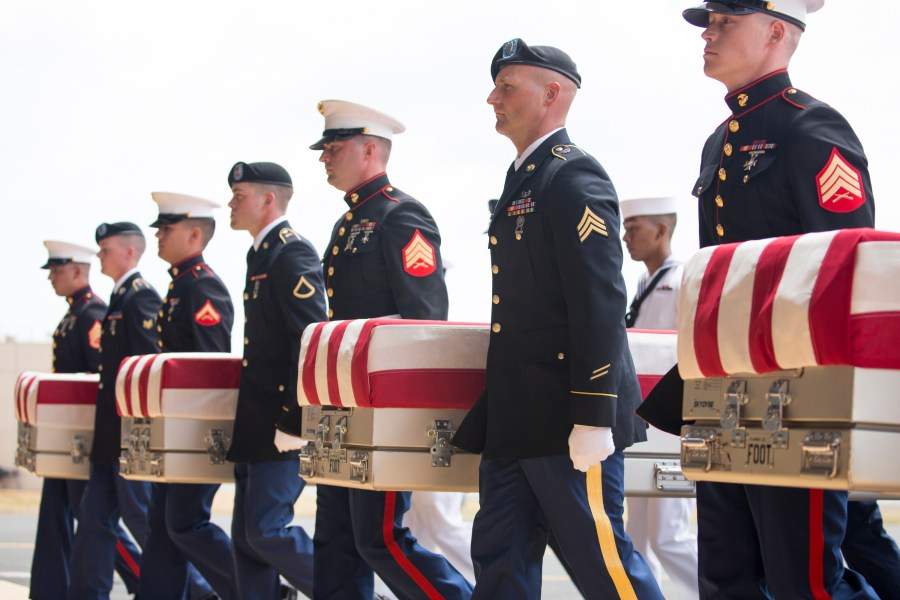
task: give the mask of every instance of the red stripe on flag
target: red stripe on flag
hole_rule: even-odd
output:
[[[850,330],[852,362],[854,366],[866,368],[895,369],[900,369],[900,352],[898,352],[897,340],[900,340],[900,313],[894,312],[880,312],[855,315],[850,315]]]
[[[241,359],[233,357],[219,359],[213,358],[199,358],[181,357],[177,355],[164,355],[160,385],[161,389],[232,389],[240,387]]]
[[[394,524],[396,505],[396,492],[390,491],[385,493],[385,506],[383,518],[383,540],[390,553],[400,567],[419,587],[430,600],[443,600],[443,596],[435,589],[427,579],[403,553],[396,541],[394,535]]]
[[[722,376],[726,375],[721,363],[718,344],[718,326],[719,304],[728,270],[738,244],[727,244],[717,248],[713,253],[703,275],[697,305],[694,327],[694,350],[700,370],[708,377]]]
[[[644,400],[650,392],[662,378],[662,375],[644,375],[638,374],[638,379],[640,387],[642,400]]]
[[[28,410],[28,401],[27,401],[30,391],[35,384],[37,380],[37,376],[32,376],[26,385],[23,395],[23,402],[22,404],[24,420],[26,422],[30,422],[30,416]]]
[[[315,369],[319,343],[322,331],[327,323],[317,323],[310,337],[307,347],[307,352],[302,369],[301,381],[304,392],[310,405],[321,405],[318,395],[315,378]]]
[[[481,369],[409,369],[407,370],[388,370],[371,373],[369,379],[371,390],[366,405],[375,408],[421,408],[470,409],[484,389],[485,383],[485,371]]]
[[[72,405],[95,405],[97,398],[98,383],[94,381],[70,381],[44,380],[38,389],[37,403],[43,405],[52,404],[59,405],[63,404]]]
[[[340,391],[338,382],[337,361],[341,342],[347,327],[352,321],[342,321],[337,324],[331,332],[328,340],[327,367],[327,381],[330,405],[340,407],[344,406],[340,395]]]
[[[134,368],[137,361],[136,359],[129,362],[127,357],[120,365],[120,373],[116,376],[121,378],[121,372],[124,367],[125,371],[123,390],[124,391],[125,407],[128,412],[126,415],[120,414],[120,416],[134,416],[134,412],[131,395],[131,385],[134,372]]]
[[[811,592],[815,600],[830,600],[832,596],[824,589],[824,543],[823,520],[823,490],[811,489],[809,493],[809,583]]]
[[[759,257],[754,277],[748,337],[750,357],[754,368],[757,372],[763,373],[782,369],[775,358],[772,330],[772,314],[777,291],[783,275],[787,260],[796,241],[801,236],[792,236],[775,239],[765,247]]]
[[[368,372],[368,350],[372,332],[375,327],[386,324],[405,324],[403,320],[393,319],[370,319],[364,323],[358,335],[351,360],[351,382],[355,400],[358,406],[364,406],[368,407],[372,405],[370,398],[371,392],[370,376]]]
[[[136,578],[140,578],[140,568],[138,563],[121,541],[122,540],[118,540],[116,546],[117,551],[130,570],[132,571]]]
[[[151,368],[159,356],[157,356],[152,358],[143,364],[142,370],[139,375],[138,384],[138,388],[140,408],[140,416],[149,417],[149,389],[148,391]]]

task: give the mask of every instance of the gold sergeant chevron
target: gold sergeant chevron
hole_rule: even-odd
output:
[[[595,232],[608,237],[608,233],[604,220],[598,216],[586,206],[583,216],[577,227],[580,241],[584,242],[590,234]]]

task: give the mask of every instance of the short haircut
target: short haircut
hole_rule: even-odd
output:
[[[251,183],[259,192],[264,194],[270,192],[274,194],[278,206],[282,211],[286,211],[289,202],[293,194],[293,188],[285,186],[279,185],[259,183]]]
[[[137,255],[138,260],[142,256],[146,248],[146,239],[142,233],[134,232],[127,232],[114,237],[119,238],[119,242],[123,245],[129,245],[134,247]]]
[[[677,213],[668,213],[670,214],[656,215],[649,215],[645,216],[648,220],[655,225],[663,224],[667,225],[670,237],[674,232],[677,222]]]
[[[189,219],[191,218],[183,220],[189,228],[197,227],[200,229],[201,237],[201,244],[202,248],[205,248],[214,235],[216,224],[213,219]]]
[[[379,149],[382,158],[385,163],[387,162],[390,156],[392,148],[392,141],[378,136],[365,136],[365,142],[374,142]]]

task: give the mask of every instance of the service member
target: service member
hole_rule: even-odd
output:
[[[425,206],[392,185],[385,171],[391,149],[393,135],[404,131],[404,126],[388,115],[362,105],[338,100],[327,100],[319,103],[319,111],[325,118],[323,137],[309,148],[320,151],[328,182],[343,193],[347,210],[335,225],[323,262],[331,319],[355,319],[394,315],[410,319],[447,320],[448,300],[440,251],[440,235],[436,224]],[[410,492],[381,492],[320,485],[317,490],[317,508],[315,538],[315,598],[372,598],[374,570],[395,594],[403,598],[469,598],[472,586],[443,558],[420,547],[401,521],[410,504]]]
[[[56,294],[66,298],[69,308],[53,334],[52,369],[54,373],[96,373],[98,368],[101,328],[107,305],[91,291],[89,280],[91,261],[95,252],[89,248],[66,242],[48,240],[44,242],[49,258],[42,268],[49,270],[48,278]],[[32,564],[29,597],[35,600],[54,600],[66,597],[70,576],[69,559],[74,533],[74,520],[78,519],[81,498],[86,484],[83,480],[44,478],[42,490]],[[116,569],[130,593],[136,593],[138,580],[136,568],[140,555],[134,544],[117,523],[118,546]]]
[[[632,413],[642,400],[625,333],[625,286],[621,275],[622,251],[618,236],[620,218],[616,192],[605,171],[595,159],[570,142],[564,122],[581,80],[573,60],[559,48],[531,46],[516,38],[500,47],[490,66],[494,87],[487,100],[495,111],[497,131],[512,140],[517,152],[488,230],[493,276],[492,321],[486,371],[486,388],[454,438],[455,445],[483,454],[480,470],[480,508],[474,523],[472,552],[476,571],[475,598],[540,598],[542,557],[552,530],[580,589],[589,597],[662,598],[658,586],[642,557],[634,551],[623,525],[624,448],[647,438],[644,426]]]
[[[289,173],[278,164],[266,162],[249,163],[237,162],[230,171],[227,179],[233,195],[230,203],[232,229],[248,231],[254,242],[247,256],[248,267],[243,297],[245,315],[243,364],[233,438],[227,459],[235,463],[235,500],[232,525],[234,564],[239,599],[274,599],[279,597],[279,573],[306,595],[312,597],[313,567],[312,540],[300,526],[288,526],[293,518],[293,506],[306,484],[297,474],[299,440],[276,429],[277,425],[298,435],[300,427],[296,396],[297,370],[301,336],[308,323],[327,321],[321,264],[313,245],[293,230],[284,215],[294,190]]]
[[[129,221],[99,225],[95,235],[102,272],[115,282],[111,300],[101,327],[100,350],[100,379],[90,460],[90,477],[81,503],[81,515],[71,554],[72,578],[68,597],[72,600],[87,600],[107,597],[112,587],[112,573],[117,550],[116,526],[121,516],[135,540],[142,547],[146,540],[146,514],[150,487],[146,482],[127,481],[118,475],[122,421],[116,411],[115,385],[119,364],[128,356],[158,353],[158,334],[156,330],[156,318],[161,300],[158,294],[139,273],[138,263],[146,247],[146,241],[139,227]]]
[[[220,205],[206,199],[181,194],[153,192],[151,197],[158,204],[159,217],[151,226],[157,229],[158,255],[170,265],[169,274],[172,279],[158,315],[159,346],[162,352],[230,352],[234,309],[225,285],[206,262],[202,254],[215,232],[214,210]],[[219,488],[219,484],[177,484],[153,483],[148,515],[149,529],[143,556],[140,597],[182,599],[207,596],[214,590],[218,597],[227,600],[235,596],[231,540],[221,528],[210,522],[212,500]],[[199,579],[191,565],[204,577]]]
[[[793,86],[786,69],[805,28],[807,14],[820,9],[824,0],[782,0],[774,2],[747,1],[706,2],[683,12],[686,21],[704,29],[704,74],[726,85],[725,101],[731,114],[708,139],[702,152],[700,174],[693,191],[699,200],[700,247],[719,244],[854,227],[873,227],[874,203],[864,150],[852,128],[836,110]],[[702,598],[851,598],[874,597],[874,593],[857,573],[843,567],[840,549],[847,521],[847,492],[698,482],[699,580]]]
[[[636,294],[626,316],[626,325],[637,329],[660,330],[677,330],[677,306],[684,265],[671,255],[671,240],[677,220],[677,203],[675,197],[651,197],[625,200],[620,203],[624,230],[623,241],[632,260],[643,262],[647,270],[640,276]],[[698,598],[697,568],[698,564],[697,539],[691,528],[690,518],[694,510],[694,500],[690,498],[652,497],[632,497],[627,498],[627,514],[626,531],[632,539],[635,548],[647,561],[656,579],[661,582],[663,568],[683,598]],[[665,433],[651,431],[649,436],[669,436]]]

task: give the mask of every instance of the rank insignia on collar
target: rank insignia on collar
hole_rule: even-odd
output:
[[[147,319],[143,320],[143,327],[148,330],[152,329],[153,327],[154,320],[152,319]]]
[[[305,276],[301,276],[301,277],[293,291],[294,296],[299,299],[307,299],[311,297],[315,294],[316,290],[305,278]]]
[[[851,212],[866,203],[865,192],[860,171],[847,162],[835,146],[827,163],[817,175],[816,180],[820,205],[826,210],[839,213]]]
[[[282,243],[287,243],[287,240],[292,237],[299,239],[301,239],[299,235],[289,227],[283,227],[279,232],[279,237]]]
[[[590,234],[595,232],[601,235],[608,237],[608,233],[605,221],[593,212],[586,206],[583,216],[577,227],[577,232],[582,243],[588,238]]]
[[[424,238],[418,229],[416,229],[411,239],[402,251],[403,266],[406,273],[413,276],[420,277],[424,277],[433,273],[436,268],[436,255],[434,247]]]
[[[207,327],[216,325],[221,322],[221,315],[212,305],[211,300],[207,299],[206,303],[194,314],[194,321],[200,325]]]
[[[89,346],[95,350],[99,350],[102,331],[102,323],[96,319],[94,323],[88,332],[88,338]]]
[[[552,155],[563,160],[568,160],[563,155],[571,152],[571,147],[564,145],[558,145],[553,147],[551,151]]]

